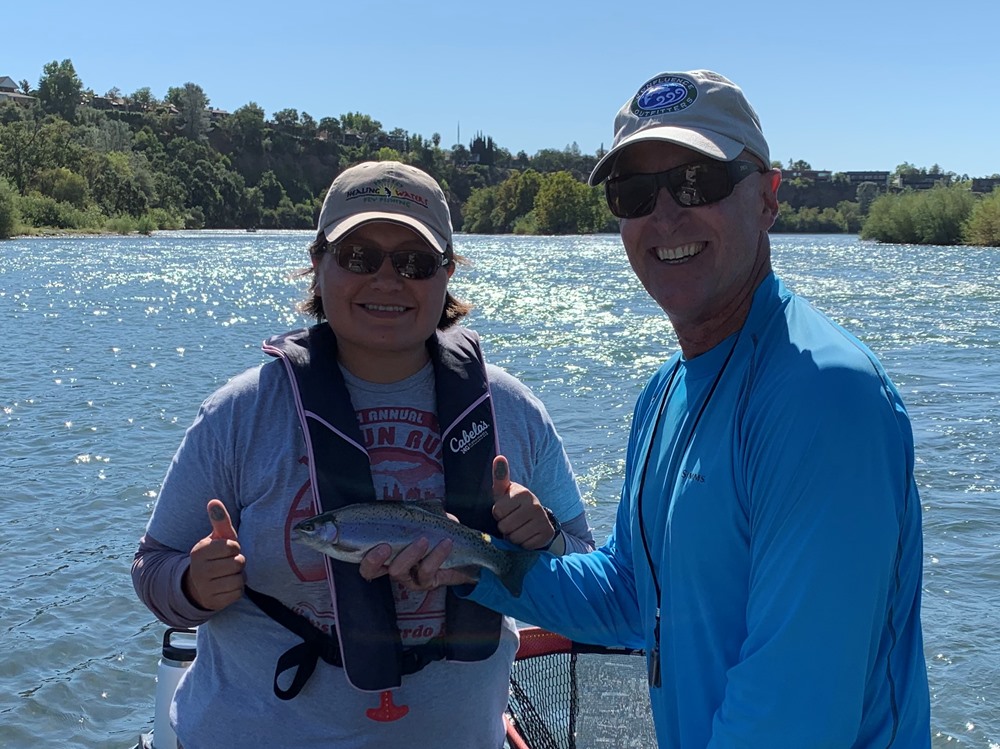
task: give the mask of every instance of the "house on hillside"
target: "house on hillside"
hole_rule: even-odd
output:
[[[19,91],[17,84],[13,79],[8,76],[2,76],[0,79],[0,103],[7,101],[11,101],[19,105],[27,107],[32,105],[37,101],[36,97],[24,94]]]
[[[98,96],[95,95],[87,102],[92,108],[107,111],[125,111],[129,108],[124,98],[120,97]]]
[[[843,173],[850,184],[856,186],[866,182],[874,183],[882,188],[888,188],[890,179],[890,172],[886,171],[847,171]]]
[[[991,193],[995,188],[1000,187],[1000,178],[994,177],[987,178],[972,178],[971,192],[976,193]]]
[[[810,180],[813,182],[829,182],[832,177],[832,172],[825,170],[799,169],[782,168],[782,179],[789,182],[794,179]]]
[[[908,188],[916,190],[923,190],[930,189],[939,184],[947,186],[951,183],[951,176],[944,174],[937,173],[933,174],[917,173],[899,174],[895,181],[896,187],[903,189]]]

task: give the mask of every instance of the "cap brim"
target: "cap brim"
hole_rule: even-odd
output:
[[[375,222],[387,222],[405,226],[413,230],[418,234],[433,248],[443,255],[448,254],[449,249],[448,242],[440,237],[427,226],[417,219],[397,213],[372,211],[354,214],[343,220],[322,228],[328,242],[336,243],[353,231],[363,225]]]
[[[597,186],[608,177],[613,167],[615,158],[626,148],[636,143],[647,141],[656,141],[673,143],[688,148],[717,160],[731,161],[743,152],[745,145],[728,137],[712,132],[673,127],[656,127],[642,130],[624,139],[603,156],[593,170],[588,180],[590,186]]]

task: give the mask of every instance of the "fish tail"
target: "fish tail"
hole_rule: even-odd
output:
[[[499,572],[498,576],[502,584],[513,596],[517,597],[521,595],[524,577],[539,557],[539,553],[534,551],[525,551],[509,551],[505,558],[505,563]]]

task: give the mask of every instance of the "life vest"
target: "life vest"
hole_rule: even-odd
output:
[[[270,615],[304,639],[281,657],[276,669],[274,687],[276,695],[288,700],[299,692],[320,659],[344,668],[349,682],[359,689],[378,691],[399,686],[403,675],[417,671],[433,660],[479,661],[490,657],[498,647],[501,615],[447,591],[444,635],[419,648],[402,649],[390,580],[387,575],[370,582],[360,576],[357,565],[324,557],[335,605],[336,636],[326,635],[276,600],[247,588],[248,597]],[[323,513],[352,503],[377,501],[357,417],[337,361],[336,337],[326,322],[274,337],[264,343],[263,350],[283,361],[289,374],[306,442],[311,480]],[[445,508],[466,525],[491,534],[498,533],[492,513],[492,461],[497,453],[496,432],[484,361],[475,332],[455,326],[428,339],[427,346],[434,369],[438,419],[441,431],[445,485]],[[278,676],[292,668],[296,669],[291,687],[279,688]]]

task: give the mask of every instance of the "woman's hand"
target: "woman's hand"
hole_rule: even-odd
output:
[[[218,611],[232,604],[242,596],[245,583],[243,575],[246,560],[242,554],[237,535],[224,504],[219,499],[211,499],[206,506],[212,527],[211,533],[196,543],[190,553],[190,566],[184,575],[182,583],[185,594],[195,604],[205,610]]]

